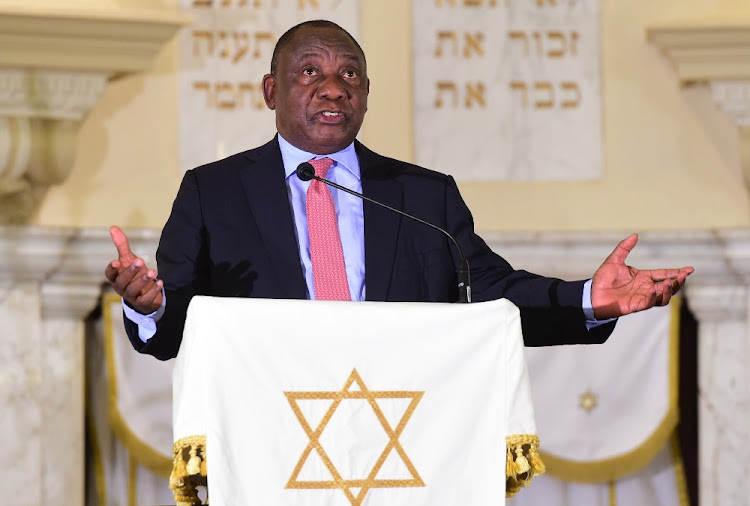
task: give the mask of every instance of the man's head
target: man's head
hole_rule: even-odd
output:
[[[344,148],[354,140],[362,124],[367,107],[367,98],[369,87],[364,53],[352,36],[341,27],[329,21],[319,20],[302,23],[290,29],[278,41],[271,61],[271,73],[263,77],[263,89],[265,101],[269,108],[276,111],[276,127],[283,137],[298,148],[317,154],[329,154]]]

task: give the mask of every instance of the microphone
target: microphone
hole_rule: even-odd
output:
[[[299,179],[303,181],[309,181],[314,179],[323,183],[394,212],[432,228],[441,232],[449,238],[455,246],[459,256],[459,265],[457,269],[457,273],[459,294],[459,302],[466,303],[471,302],[470,269],[462,249],[454,237],[447,231],[433,224],[411,215],[384,203],[378,201],[328,180],[315,175],[315,171],[312,165],[308,162],[303,162],[297,168],[296,173]]]

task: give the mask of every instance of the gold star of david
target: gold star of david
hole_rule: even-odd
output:
[[[396,488],[424,486],[424,483],[398,440],[424,393],[420,391],[369,391],[355,368],[341,390],[333,392],[284,392],[292,409],[310,440],[302,454],[286,486],[289,489],[341,489],[353,506],[359,506],[371,488]],[[367,477],[362,479],[348,480],[343,479],[319,441],[320,436],[339,405],[344,399],[366,399],[372,408],[387,435],[389,440]],[[297,479],[308,457],[314,449],[334,479],[328,481],[301,481]],[[377,475],[390,453],[394,450],[398,453],[413,479],[393,480],[376,480]],[[300,409],[297,400],[332,400],[331,405],[314,431]],[[375,399],[405,399],[412,399],[396,427],[392,429]],[[356,497],[350,488],[360,488]],[[349,390],[355,382],[360,390]]]

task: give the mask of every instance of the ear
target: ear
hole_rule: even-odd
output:
[[[271,74],[266,74],[263,78],[262,83],[264,100],[267,106],[271,110],[275,110],[276,105],[275,102],[275,90],[276,86],[275,77]]]

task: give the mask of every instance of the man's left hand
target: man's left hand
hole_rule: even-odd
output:
[[[672,296],[682,288],[688,276],[694,271],[693,267],[684,267],[677,269],[640,270],[625,264],[626,258],[637,242],[638,238],[637,234],[633,234],[622,241],[618,245],[594,274],[591,287],[591,298],[595,317],[599,320],[618,317],[653,307],[666,305]]]

